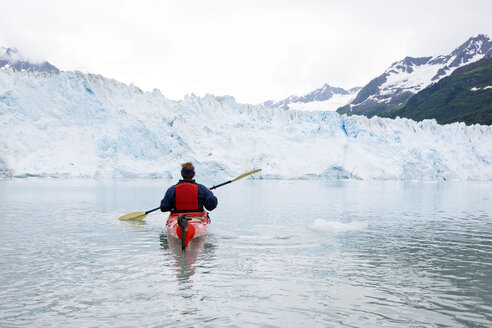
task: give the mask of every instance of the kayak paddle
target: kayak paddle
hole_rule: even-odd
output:
[[[238,180],[250,175],[258,172],[262,170],[260,169],[256,169],[243,174],[233,179],[215,186],[211,187],[210,190],[212,190],[222,186]]]
[[[134,220],[142,220],[146,218],[147,214],[148,214],[157,210],[161,208],[159,207],[158,207],[145,212],[133,212],[119,217],[119,220],[123,221]],[[212,187],[209,189],[212,190],[243,178],[250,175],[258,172],[262,170],[260,169],[256,169],[251,171],[250,171],[243,174],[233,179]]]
[[[119,220],[123,221],[134,220],[144,220],[147,215],[148,214],[157,210],[161,208],[159,207],[158,207],[151,210],[144,212],[133,212],[119,217]]]

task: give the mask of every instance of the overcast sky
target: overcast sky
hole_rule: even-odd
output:
[[[77,70],[87,73],[95,73],[126,83],[132,83],[149,92],[157,87],[168,99],[182,99],[185,94],[194,93],[201,96],[210,93],[217,95],[231,95],[242,103],[258,103],[270,99],[280,100],[292,94],[301,95],[320,87],[325,83],[345,88],[362,86],[383,72],[390,64],[407,56],[423,56],[447,54],[471,37],[480,34],[492,35],[492,0],[358,1],[351,0],[329,1],[305,0],[294,1],[266,0],[232,0],[130,1],[52,0],[34,1],[18,0],[14,1],[0,0],[0,46],[15,47],[25,56],[39,60],[45,59],[62,70]]]

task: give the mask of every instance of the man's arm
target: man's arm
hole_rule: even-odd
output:
[[[218,201],[217,197],[206,187],[202,185],[199,185],[199,191],[201,200],[203,205],[207,210],[211,211],[215,209],[217,207]]]
[[[160,210],[163,212],[170,211],[173,209],[175,202],[175,190],[174,186],[171,186],[166,192],[164,197],[161,202]]]

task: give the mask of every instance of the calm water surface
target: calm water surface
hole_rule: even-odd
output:
[[[211,213],[212,220],[207,237],[196,241],[184,256],[175,242],[168,240],[164,226],[165,216],[159,212],[151,213],[144,222],[120,222],[116,218],[129,212],[148,210],[158,206],[169,181],[99,181],[11,180],[0,182],[0,327],[166,327],[301,327],[492,327],[492,183],[443,182],[439,183],[352,181],[337,182],[315,181],[264,181],[242,180],[216,190],[220,206]]]

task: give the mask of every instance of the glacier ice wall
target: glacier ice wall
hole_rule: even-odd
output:
[[[256,177],[268,179],[375,179],[438,180],[492,180],[492,126],[467,126],[458,123],[442,126],[431,120],[416,122],[406,119],[386,119],[355,116],[345,117],[333,112],[309,112],[274,110],[260,106],[238,104],[232,97],[188,96],[182,101],[168,100],[157,90],[148,92],[96,75],[87,75],[75,72],[41,73],[0,70],[0,177],[94,177],[99,178],[154,177],[177,178],[179,163],[190,160],[196,164],[199,175],[214,178],[229,178],[254,168],[262,168],[263,172]]]

